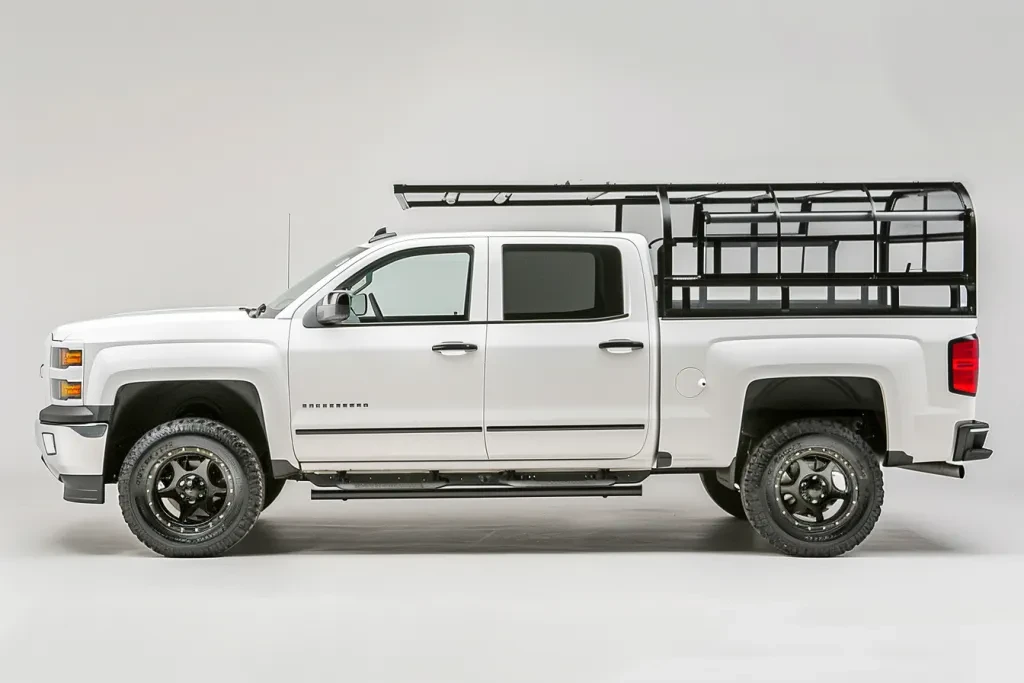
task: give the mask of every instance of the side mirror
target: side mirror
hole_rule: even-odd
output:
[[[364,293],[354,294],[350,299],[351,303],[351,310],[353,314],[359,317],[366,316],[368,309],[368,296]]]
[[[336,325],[340,325],[349,319],[351,310],[351,297],[348,291],[343,290],[331,292],[316,306],[316,317],[318,324],[331,326]]]

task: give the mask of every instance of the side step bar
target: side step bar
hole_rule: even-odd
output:
[[[311,492],[311,499],[316,500],[391,499],[455,498],[502,498],[525,497],[585,497],[638,496],[642,495],[642,485],[615,485],[602,487],[518,487],[492,486],[478,487],[460,486],[431,489],[376,489],[360,490],[322,489],[314,488]]]

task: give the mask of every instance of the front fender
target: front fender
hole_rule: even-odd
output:
[[[119,389],[128,384],[162,381],[231,380],[248,382],[254,386],[259,394],[268,443],[273,459],[287,460],[298,467],[289,435],[288,382],[284,350],[269,342],[176,342],[111,346],[97,350],[87,371],[84,386],[84,403],[88,405],[113,405]]]

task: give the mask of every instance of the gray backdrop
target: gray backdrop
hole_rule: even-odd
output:
[[[1021,549],[1015,488],[1024,470],[1015,448],[1021,369],[1019,307],[1024,187],[1021,2],[873,1],[856,2],[418,2],[10,2],[0,1],[0,289],[0,427],[7,440],[0,462],[3,550],[0,629],[9,681],[44,680],[94,667],[149,665],[166,654],[145,627],[139,600],[162,596],[168,585],[190,587],[195,613],[215,624],[224,615],[209,604],[231,604],[235,636],[198,656],[207,671],[230,672],[242,660],[254,675],[320,674],[331,647],[357,681],[395,676],[418,681],[551,676],[553,680],[671,680],[694,667],[712,681],[713,662],[758,643],[747,662],[765,680],[820,679],[819,663],[796,672],[772,669],[790,624],[817,619],[843,638],[848,673],[881,662],[938,680],[973,680],[1021,630],[1019,597],[1007,602],[1021,565],[995,565],[986,554]],[[58,323],[133,309],[212,304],[258,304],[285,288],[287,215],[293,215],[293,279],[385,225],[400,232],[449,228],[608,224],[608,213],[545,213],[539,222],[508,212],[401,213],[389,189],[392,182],[739,181],[922,179],[962,179],[973,195],[979,215],[982,372],[979,415],[992,423],[993,460],[973,467],[965,481],[887,472],[887,513],[858,563],[784,563],[740,527],[727,526],[691,481],[642,502],[480,503],[318,504],[294,486],[259,525],[261,536],[244,556],[211,565],[153,561],[121,525],[115,504],[93,509],[65,504],[32,445],[32,421],[43,399],[37,373],[45,336]],[[423,667],[442,644],[460,648],[465,669]],[[312,643],[323,654],[265,668],[271,654]],[[823,593],[785,589],[785,574],[798,565],[811,586],[847,588]],[[493,667],[499,646],[523,646],[532,656]],[[625,670],[592,659],[594,652],[637,657]],[[610,618],[607,587],[629,585]],[[184,632],[194,623],[189,614],[161,611]],[[780,589],[766,593],[752,577],[773,573]],[[287,565],[278,552],[322,553]],[[950,594],[946,579],[967,581],[971,591]],[[435,560],[433,553],[468,551],[469,559]],[[448,598],[436,603],[412,586],[431,587]],[[68,610],[90,616],[88,630],[65,616]],[[123,649],[109,655],[105,639],[116,632]],[[530,553],[568,550],[602,552],[595,556]],[[247,646],[267,654],[268,660],[244,658]],[[817,596],[837,601],[823,612]]]
[[[4,471],[41,477],[29,433],[40,395],[36,373],[47,330],[63,321],[140,308],[261,302],[284,288],[287,215],[293,214],[292,275],[299,275],[385,225],[402,232],[535,221],[518,212],[400,212],[389,188],[393,182],[479,182],[962,179],[976,200],[979,214],[982,377],[979,412],[993,423],[992,443],[1001,457],[969,482],[994,481],[1024,472],[1010,450],[1022,360],[1016,348],[1021,226],[1022,161],[1020,4],[1007,2],[662,2],[602,3],[519,1],[512,3],[446,2],[213,4],[110,2],[6,3],[0,27],[0,221],[4,319],[0,415],[11,453],[0,464]],[[544,223],[608,226],[608,214],[543,213]]]

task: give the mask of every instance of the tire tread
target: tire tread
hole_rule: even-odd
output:
[[[883,479],[880,465],[872,449],[860,435],[840,422],[822,418],[803,418],[786,423],[768,432],[752,450],[743,471],[741,481],[741,499],[749,521],[758,533],[776,549],[788,555],[803,557],[835,557],[851,551],[866,539],[880,516],[884,495]],[[781,530],[762,501],[761,493],[767,466],[778,451],[797,439],[822,434],[847,442],[856,453],[856,457],[871,470],[873,490],[861,498],[871,501],[871,507],[857,524],[855,532],[829,542],[815,543],[795,539]]]
[[[246,536],[255,524],[263,507],[265,484],[263,467],[254,450],[241,434],[220,422],[207,418],[189,417],[170,421],[157,426],[142,436],[132,447],[121,466],[117,484],[119,505],[128,527],[139,540],[154,552],[169,557],[190,558],[213,557],[223,555]],[[185,434],[196,434],[215,440],[229,450],[238,460],[245,474],[248,490],[247,505],[241,516],[224,535],[213,540],[190,544],[186,542],[167,540],[161,541],[159,534],[147,533],[147,526],[132,507],[130,490],[133,470],[150,449],[164,439]]]

